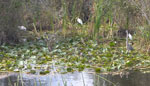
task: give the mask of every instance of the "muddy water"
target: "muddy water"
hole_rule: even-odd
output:
[[[60,74],[56,73],[54,74],[40,75],[23,74],[15,73],[1,73],[0,78],[0,86],[150,86],[150,72],[145,72],[133,71],[121,73],[98,74],[90,73],[86,71],[87,72],[77,72],[64,74]]]

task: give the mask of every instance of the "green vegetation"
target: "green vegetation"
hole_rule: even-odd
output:
[[[35,68],[37,69],[43,65],[48,65],[48,67],[42,69],[46,69],[44,73],[42,70],[41,74],[49,73],[51,70],[47,70],[53,63],[58,67],[57,72],[72,72],[77,70],[80,71],[84,70],[86,68],[93,68],[97,72],[119,71],[119,70],[132,68],[135,69],[141,68],[145,68],[150,66],[150,53],[149,36],[150,31],[149,29],[150,23],[149,12],[150,14],[149,4],[149,0],[144,0],[142,3],[142,0],[137,1],[133,0],[130,1],[126,0],[86,0],[88,1],[80,0],[51,0],[45,1],[41,4],[33,0],[24,1],[14,0],[6,2],[2,0],[3,3],[0,3],[0,9],[4,8],[0,14],[0,16],[4,16],[0,21],[0,71],[16,71],[20,70],[35,73],[33,69]],[[125,32],[127,29],[133,36],[133,43],[134,51],[128,52],[126,50],[125,39],[126,35]],[[27,31],[20,31],[17,27],[21,25],[27,26]],[[83,25],[77,23],[77,18],[83,19]],[[20,41],[27,38],[27,42]],[[52,38],[52,35],[57,35],[56,38]],[[36,67],[33,68],[31,64],[32,64]],[[53,1],[53,4],[49,3]]]
[[[126,52],[126,51],[125,47],[118,47],[119,43],[115,43],[114,41],[109,41],[107,44],[103,43],[99,43],[99,44],[95,41],[91,39],[85,40],[81,39],[80,35],[72,38],[67,38],[63,41],[56,43],[54,49],[49,53],[48,49],[45,42],[41,40],[36,42],[28,42],[24,44],[20,45],[12,46],[4,45],[0,47],[1,51],[0,50],[1,56],[0,61],[1,67],[0,65],[0,70],[4,70],[4,71],[8,70],[12,71],[16,69],[23,70],[23,71],[27,70],[31,70],[32,73],[31,64],[34,64],[36,69],[37,68],[41,65],[46,65],[46,64],[51,67],[53,61],[57,61],[55,63],[56,68],[58,68],[58,72],[66,72],[81,71],[85,69],[86,68],[94,68],[96,72],[100,72],[117,71],[124,69],[133,69],[149,67],[150,65],[150,60],[149,56],[135,51],[131,52]],[[24,69],[26,64],[27,68],[28,69]],[[22,61],[25,64],[21,64]]]

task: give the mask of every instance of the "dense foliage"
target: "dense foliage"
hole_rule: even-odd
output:
[[[7,71],[18,71],[20,70],[28,72],[35,72],[36,67],[37,68],[41,69],[42,65],[44,65],[44,71],[49,72],[52,65],[54,65],[59,69],[56,71],[67,72],[65,71],[71,72],[75,70],[81,71],[85,68],[94,68],[97,72],[104,71],[117,71],[122,69],[135,68],[150,67],[150,47],[149,43],[150,31],[149,29],[150,25],[150,7],[149,9],[150,1],[148,0],[45,0],[41,1],[35,0],[0,0],[0,16],[4,16],[0,18],[0,70]],[[126,30],[130,30],[129,31],[133,37],[133,40],[129,42],[133,42],[134,51],[130,52],[126,52],[125,44]],[[56,39],[56,43],[47,35],[54,34],[59,36],[61,40]],[[25,26],[28,30],[23,31],[18,28],[18,26]],[[80,18],[83,22],[83,24],[79,24],[76,20]],[[48,32],[48,34],[42,34]]]
[[[118,47],[119,43],[113,42],[115,41],[110,41],[107,45],[103,43],[98,44],[97,42],[91,39],[85,40],[84,39],[79,37],[80,36],[77,36],[73,38],[68,38],[64,41],[55,44],[54,49],[50,52],[49,52],[45,42],[42,40],[37,41],[33,42],[28,42],[24,44],[20,45],[12,46],[8,46],[4,45],[0,47],[0,62],[0,70],[3,71],[8,71],[6,70],[13,71],[21,71],[34,73],[36,73],[32,71],[35,71],[40,68],[43,71],[50,71],[52,70],[54,66],[57,70],[57,71],[62,73],[66,72],[81,71],[85,69],[86,68],[94,68],[96,72],[118,71],[119,71],[123,69],[135,69],[149,67],[150,65],[150,59],[148,55],[141,54],[135,51],[131,52],[127,52],[125,48],[126,47]]]

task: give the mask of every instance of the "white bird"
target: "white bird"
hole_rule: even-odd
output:
[[[24,26],[18,26],[19,29],[22,30],[26,31],[28,29]]]
[[[26,42],[28,40],[24,38],[23,40],[22,38],[23,42]]]
[[[128,36],[130,40],[132,40],[132,36],[129,32]]]
[[[134,50],[132,46],[128,41],[129,34],[127,29],[126,31],[126,45],[127,51],[130,51]]]
[[[81,19],[79,18],[77,18],[77,22],[82,25],[83,25],[83,23]]]

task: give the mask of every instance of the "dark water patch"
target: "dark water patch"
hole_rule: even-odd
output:
[[[150,72],[148,71],[141,72],[139,71],[128,71],[128,72],[112,73],[106,74],[102,74],[94,80],[96,80],[96,86],[150,86],[150,81],[149,83],[150,79]]]

